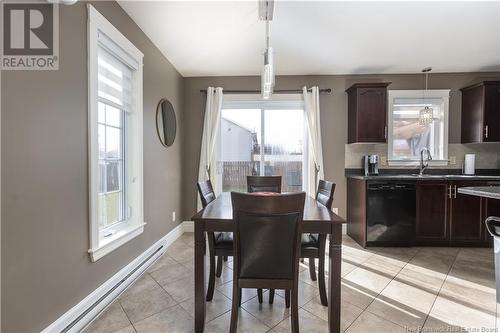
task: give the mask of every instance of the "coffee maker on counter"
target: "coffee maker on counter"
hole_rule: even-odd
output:
[[[378,175],[379,173],[378,169],[379,157],[378,155],[365,155],[364,157],[363,155],[363,160],[364,170],[365,176],[369,176]]]

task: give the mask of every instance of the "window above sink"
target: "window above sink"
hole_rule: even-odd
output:
[[[421,150],[425,148],[429,149],[432,156],[432,161],[428,164],[431,166],[444,166],[448,165],[448,128],[449,98],[450,90],[388,90],[388,164],[392,166],[415,166],[419,164]],[[432,109],[430,124],[422,124],[420,111],[427,106]]]

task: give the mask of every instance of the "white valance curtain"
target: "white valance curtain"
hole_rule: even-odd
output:
[[[309,164],[310,168],[307,193],[313,196],[316,192],[317,186],[320,179],[324,179],[324,169],[322,147],[320,115],[319,92],[319,88],[316,86],[311,88],[311,91],[308,91],[307,87],[303,87],[303,92],[304,104],[309,132],[310,146],[310,153]]]
[[[217,139],[218,130],[220,122],[221,113],[223,98],[223,90],[220,86],[216,88],[212,87],[207,87],[207,94],[204,120],[200,158],[198,181],[200,182],[210,179],[215,190],[220,187],[218,185],[217,173],[212,169],[214,150]],[[201,209],[201,203],[198,199],[198,209]]]

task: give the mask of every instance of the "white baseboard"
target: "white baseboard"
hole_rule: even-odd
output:
[[[194,228],[193,222],[183,222],[176,227],[135,259],[94,291],[42,331],[42,333],[67,332],[79,332],[85,328],[134,282],[162,255],[171,244],[185,232],[191,232]]]

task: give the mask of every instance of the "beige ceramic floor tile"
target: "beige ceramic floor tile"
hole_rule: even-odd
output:
[[[302,309],[299,309],[299,329],[301,333],[328,333],[328,322]],[[289,317],[281,322],[275,327],[270,332],[277,333],[286,333],[291,332],[291,318]]]
[[[233,285],[232,281],[231,281],[224,284],[218,286],[215,288],[231,300],[232,298]],[[257,297],[257,291],[256,289],[252,289],[244,288],[242,291],[242,297],[241,302],[243,303],[251,299],[252,298]],[[264,299],[265,301],[268,297],[265,290],[264,293]]]
[[[171,267],[177,265],[177,262],[169,256],[167,254],[163,254],[147,271],[149,273],[160,269],[166,267]]]
[[[153,288],[144,290],[142,292],[125,297],[120,299],[120,302],[125,312],[132,323],[135,323],[145,318],[162,311],[177,304],[175,300],[169,295],[159,286]]]
[[[347,327],[351,325],[354,320],[364,311],[360,308],[348,302],[341,302],[341,330],[344,331]],[[328,307],[322,305],[319,297],[317,297],[308,302],[303,308],[305,310],[319,317],[325,321],[328,321]]]
[[[191,316],[183,309],[178,305],[173,307],[149,317],[133,325],[138,333],[186,333],[191,332],[194,328],[194,322]]]
[[[301,307],[312,299],[317,296],[319,296],[319,290],[317,287],[299,280],[298,291],[298,301],[299,307]],[[283,290],[277,290],[276,293],[277,294],[284,298],[285,296],[285,291]]]
[[[120,330],[125,328],[131,325],[131,324],[125,313],[122,308],[119,302],[115,302],[106,309],[85,331],[87,333],[113,333]]]
[[[237,333],[263,333],[269,331],[269,327],[262,323],[249,313],[243,309],[239,308],[237,328]],[[205,331],[207,333],[214,333],[229,332],[230,323],[231,317],[231,310],[206,324]]]
[[[166,254],[178,262],[182,262],[191,261],[194,259],[194,248],[180,241],[176,241],[166,250]]]
[[[393,280],[372,303],[368,306],[367,311],[375,314],[383,318],[391,321],[401,326],[418,327],[423,325],[432,306],[437,294],[403,283],[399,281]]]
[[[369,312],[367,310],[361,314],[347,330],[346,333],[368,333],[366,332],[375,333],[382,333],[403,332],[407,332],[404,328],[380,317]]]
[[[136,333],[136,332],[133,326],[131,325],[129,326],[128,326],[113,333]]]
[[[275,295],[274,303],[271,306],[268,302],[264,302],[260,305],[257,298],[253,298],[247,302],[242,304],[242,308],[246,310],[260,321],[271,328],[275,326],[290,315],[290,311],[285,306],[285,299],[278,295]]]
[[[213,298],[211,302],[206,302],[206,316],[205,320],[206,322],[210,321],[226,312],[230,310],[232,305],[231,300],[215,289]],[[194,307],[195,309],[194,302],[194,298],[192,298],[179,304],[180,306],[187,311],[190,315],[194,317],[194,312],[195,314]]]
[[[469,307],[488,312],[494,312],[496,308],[496,289],[494,288],[475,283],[454,277],[450,275],[446,279],[439,294],[441,297],[445,297],[456,302],[466,305]]]
[[[166,266],[152,272],[150,274],[153,279],[161,285],[164,285],[174,281],[187,278],[191,276],[193,272],[184,266],[178,263],[176,263],[169,266]]]
[[[440,321],[450,324],[450,325],[464,327],[480,329],[485,328],[491,328],[495,326],[495,312],[491,312],[472,308],[457,301],[452,300],[445,297],[438,296],[434,304],[430,313],[430,316]]]
[[[388,276],[383,272],[381,272],[367,268],[362,267],[358,267],[350,273],[343,278],[344,282],[356,287],[357,286],[372,292],[376,294],[380,293],[389,283],[392,279],[392,277]]]
[[[362,286],[354,285],[350,283],[342,282],[341,291],[341,298],[342,302],[348,302],[357,306],[364,309],[373,301],[378,294],[364,288]]]
[[[181,302],[189,299],[194,297],[194,278],[192,275],[185,278],[166,283],[166,284],[162,285],[163,289],[177,302]]]
[[[124,298],[131,295],[135,294],[140,293],[145,290],[153,288],[159,286],[157,282],[147,273],[144,273],[141,277],[134,282],[121,296],[121,298]]]

